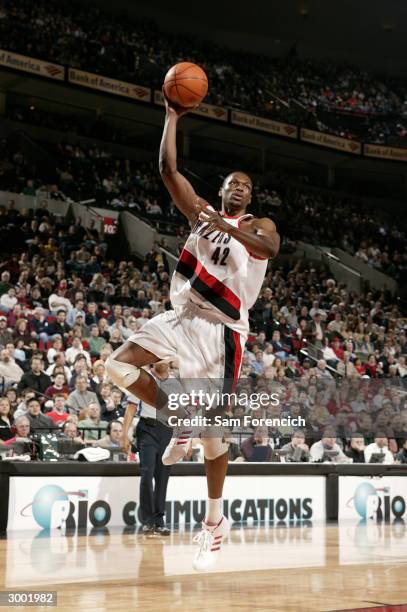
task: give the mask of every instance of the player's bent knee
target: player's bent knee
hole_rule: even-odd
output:
[[[121,361],[116,358],[121,349],[121,347],[110,355],[106,362],[106,370],[108,375],[116,386],[127,389],[129,387],[138,380],[141,372],[140,368],[134,365]]]
[[[228,450],[228,444],[219,437],[213,437],[209,438],[202,438],[202,442],[204,449],[204,455],[205,459],[209,460],[213,460],[225,454]]]

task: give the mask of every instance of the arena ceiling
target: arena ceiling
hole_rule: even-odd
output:
[[[143,16],[154,17],[161,27],[174,31],[186,31],[205,39],[226,42],[228,46],[274,55],[284,55],[295,43],[300,56],[307,57],[340,59],[359,63],[368,68],[390,73],[406,74],[407,68],[407,1],[399,0],[253,0],[249,2],[209,0],[202,2],[192,2],[188,0],[178,0],[174,3],[162,0],[116,0],[114,4],[109,0],[96,0],[98,4],[104,6],[106,10],[125,11],[137,17]]]

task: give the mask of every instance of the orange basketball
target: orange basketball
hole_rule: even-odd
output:
[[[203,69],[194,63],[188,62],[181,62],[171,67],[165,76],[164,85],[164,91],[167,98],[176,105],[186,108],[191,108],[199,104],[207,94],[208,88],[208,79]]]

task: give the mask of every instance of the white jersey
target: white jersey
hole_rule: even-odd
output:
[[[242,335],[247,336],[249,329],[248,312],[258,298],[267,269],[267,259],[254,256],[239,242],[228,234],[218,230],[208,231],[209,222],[198,220],[193,228],[182,252],[172,278],[170,296],[174,307],[184,305],[191,301],[197,303],[204,309],[210,309],[218,321]],[[224,220],[235,227],[239,227],[242,221],[253,217],[254,215],[246,214],[239,217],[230,217],[223,215]]]

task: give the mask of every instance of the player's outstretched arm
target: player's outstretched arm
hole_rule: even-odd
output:
[[[198,203],[201,199],[196,193],[191,184],[177,169],[176,131],[178,119],[186,113],[186,109],[175,108],[166,99],[166,116],[160,148],[159,159],[159,170],[164,183],[178,209],[187,217],[191,224],[195,223],[199,214]]]

